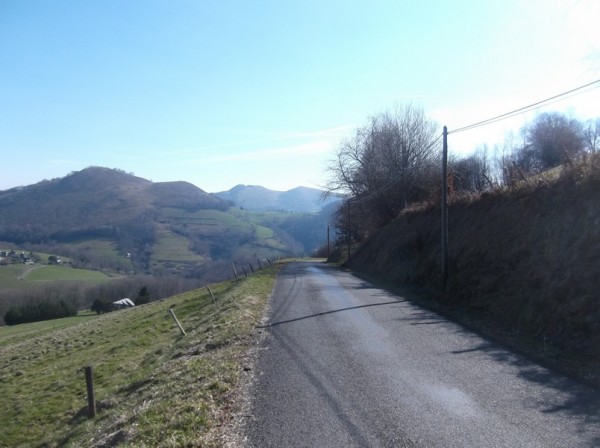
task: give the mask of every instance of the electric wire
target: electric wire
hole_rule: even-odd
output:
[[[500,115],[464,126],[457,129],[448,131],[447,135],[453,134],[470,130],[520,115],[563,100],[572,97],[585,93],[595,89],[600,88],[600,79],[594,81],[567,91],[545,99]],[[348,204],[359,204],[367,201],[384,191],[390,188],[402,180],[402,178],[396,178],[364,197],[355,199],[347,199]],[[443,134],[440,134],[425,150],[429,149],[434,145],[442,138]]]
[[[600,79],[599,79],[589,83],[551,97],[545,99],[500,115],[464,126],[454,130],[448,131],[448,135],[466,131],[513,117],[539,108],[552,103],[563,100],[568,95],[570,97],[585,93],[600,87]],[[582,90],[591,87],[593,88]]]

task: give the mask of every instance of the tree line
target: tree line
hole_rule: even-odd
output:
[[[55,310],[59,308],[73,310],[76,314],[77,310],[90,309],[92,304],[97,300],[104,303],[113,302],[123,298],[131,298],[139,303],[140,298],[146,303],[201,287],[206,284],[205,280],[175,277],[134,276],[110,281],[100,284],[91,286],[82,282],[53,282],[37,288],[23,290],[17,289],[0,289],[0,323],[10,324],[6,319],[7,313],[13,309],[11,316],[17,313],[43,317],[14,323],[30,322],[68,316],[73,314],[56,315]]]
[[[343,194],[346,199],[335,216],[335,224],[343,238],[359,241],[375,230],[384,226],[412,204],[439,200],[441,193],[441,127],[427,116],[421,108],[409,104],[370,117],[365,125],[356,129],[353,135],[341,142],[327,168],[329,175],[326,194]],[[469,157],[450,157],[448,164],[448,183],[451,194],[478,193],[491,189],[511,187],[531,176],[559,166],[570,166],[600,149],[600,118],[583,122],[557,112],[547,112],[539,115],[520,130],[520,139],[510,134],[504,143],[490,150],[487,145],[482,145]]]

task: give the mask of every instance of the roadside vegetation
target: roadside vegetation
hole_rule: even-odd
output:
[[[600,303],[597,292],[600,288],[600,272],[598,218],[600,214],[600,119],[583,123],[556,113],[543,113],[521,130],[521,139],[509,135],[504,145],[491,151],[484,146],[467,158],[450,160],[448,180],[449,207],[448,284],[444,292],[441,263],[440,159],[429,150],[436,145],[436,135],[425,115],[409,107],[375,117],[351,139],[342,144],[330,168],[331,178],[330,191],[345,191],[348,195],[336,218],[340,234],[332,260],[346,261],[346,265],[391,284],[421,286],[431,306],[480,331],[510,344],[546,363],[596,385],[600,385]]]
[[[249,353],[254,345],[259,323],[264,313],[278,267],[274,265],[246,278],[210,286],[216,300],[215,304],[206,289],[199,289],[142,306],[98,316],[92,315],[17,326],[0,328],[0,446],[95,447],[122,445],[147,446],[221,446],[235,431],[235,413],[240,411],[241,402],[237,399],[238,387],[245,371],[251,368]],[[94,367],[98,415],[93,421],[87,418],[86,388],[82,368],[89,365]],[[172,308],[187,334],[183,337],[168,312]]]

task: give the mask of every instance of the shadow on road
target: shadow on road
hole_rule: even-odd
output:
[[[404,301],[402,300],[393,300],[395,301],[362,305],[344,308],[317,313],[310,315],[281,321],[275,322],[262,326],[256,328],[265,328],[272,327],[284,324],[303,320],[325,315],[346,311],[370,307],[380,306],[393,304],[397,304]]]
[[[497,362],[515,367],[517,376],[554,392],[543,396],[533,396],[528,405],[539,412],[576,416],[580,432],[592,432],[591,446],[600,446],[600,391],[567,376],[540,365],[536,361],[531,359],[500,342],[489,339],[485,335],[477,334],[481,338],[478,343],[466,348],[458,348],[449,352],[457,356],[479,355],[490,358]],[[419,307],[408,317],[395,320],[407,322],[411,325],[431,325],[436,324],[443,325],[445,331],[451,331],[457,334],[472,335],[477,333],[455,322],[441,318],[436,312],[420,309],[419,304],[411,303],[414,307]],[[549,400],[546,396],[552,396],[554,400]]]

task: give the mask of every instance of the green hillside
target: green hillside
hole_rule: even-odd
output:
[[[244,280],[227,282],[212,286],[217,302],[213,303],[205,288],[146,305],[99,316],[80,317],[0,328],[0,446],[70,446],[74,447],[123,445],[150,446],[221,446],[225,434],[231,437],[233,412],[240,411],[235,397],[248,359],[248,351],[255,344],[256,328],[262,318],[278,267],[274,266]],[[83,366],[92,365],[95,372],[95,390],[98,414],[95,420],[86,419],[87,402]],[[168,311],[173,309],[187,334],[182,337]]]
[[[91,167],[62,178],[45,181],[29,186],[0,192],[0,240],[30,250],[52,252],[69,258],[75,267],[118,273],[122,275],[141,274],[191,277],[214,281],[219,280],[220,264],[235,262],[247,263],[258,258],[271,258],[301,254],[312,251],[324,240],[324,232],[311,232],[311,227],[322,226],[323,217],[317,214],[297,214],[247,211],[229,207],[229,203],[186,182],[169,182],[155,183],[118,170],[96,167]],[[302,225],[289,225],[296,219],[302,217]]]

